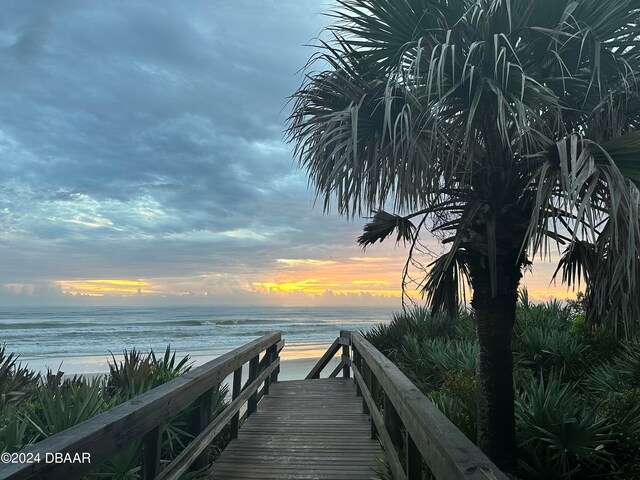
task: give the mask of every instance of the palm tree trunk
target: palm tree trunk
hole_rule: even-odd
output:
[[[521,278],[521,269],[516,256],[510,255],[497,258],[497,285],[496,294],[492,295],[489,272],[486,257],[471,262],[470,269],[473,292],[472,306],[475,312],[478,347],[476,361],[476,393],[478,445],[498,467],[509,472],[515,469],[517,451],[515,433],[513,370],[513,358],[511,344],[516,311],[518,285]]]

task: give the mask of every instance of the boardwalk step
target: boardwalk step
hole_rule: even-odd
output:
[[[348,379],[309,379],[311,380],[279,382],[273,385],[269,395],[260,402],[257,413],[251,415],[240,430],[238,438],[232,441],[222,453],[209,472],[209,479],[242,480],[330,480],[368,480],[376,478],[374,470],[382,453],[378,442],[370,438],[370,420],[362,411],[362,400],[356,396],[354,382]]]

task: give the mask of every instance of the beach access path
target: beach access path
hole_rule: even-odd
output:
[[[345,479],[362,480],[376,478],[374,471],[378,462],[383,456],[379,442],[371,439],[371,429],[369,416],[362,413],[362,397],[357,397],[355,383],[350,379],[331,378],[278,382],[272,385],[270,393],[261,400],[259,410],[249,417],[240,430],[238,438],[230,443],[213,465],[209,475],[209,479],[279,479]]]

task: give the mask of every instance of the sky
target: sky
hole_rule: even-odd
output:
[[[258,304],[273,305],[400,305],[401,272],[408,250],[390,241],[361,250],[355,242],[366,219],[345,219],[334,211],[324,214],[304,171],[300,170],[283,135],[289,108],[287,99],[302,83],[301,69],[315,50],[311,45],[331,19],[323,15],[330,4],[309,0],[191,0],[187,2],[69,0],[45,1],[4,0],[0,22],[0,296],[0,305]],[[566,295],[566,289],[549,287],[552,265],[537,262],[526,280],[533,298]]]

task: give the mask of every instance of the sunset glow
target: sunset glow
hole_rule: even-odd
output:
[[[387,304],[400,306],[402,273],[406,252],[402,249],[393,249],[388,246],[381,246],[377,255],[326,259],[318,258],[274,258],[269,269],[254,270],[250,268],[243,272],[228,274],[211,273],[195,275],[130,279],[123,278],[91,279],[63,279],[56,282],[62,293],[70,298],[143,299],[176,298],[225,303],[314,304],[323,303],[339,296],[342,303],[351,301],[360,304],[374,298]],[[575,298],[575,293],[562,285],[550,283],[554,264],[539,262],[534,273],[526,273],[521,286],[527,286],[531,301],[546,301],[552,298]],[[33,294],[34,285],[13,284],[5,287],[17,292]],[[422,296],[416,291],[408,291],[419,302]]]
[[[0,40],[5,56],[4,111],[21,113],[0,118],[0,145],[7,170],[0,180],[2,234],[0,238],[0,305],[183,305],[188,303],[216,305],[387,305],[400,308],[402,274],[409,246],[389,240],[361,249],[357,243],[370,212],[345,220],[332,199],[323,210],[304,170],[297,168],[282,133],[290,109],[284,102],[300,85],[299,69],[310,53],[300,38],[311,38],[328,24],[314,2],[282,1],[257,17],[251,2],[222,2],[220,7],[197,1],[187,9],[180,3],[134,2],[125,9],[111,9],[98,2],[45,2],[38,9],[17,1],[2,16],[4,36]],[[561,286],[548,285],[554,266],[538,260],[524,279],[532,299],[572,296]],[[422,242],[438,255],[446,250],[436,238],[425,235]],[[239,53],[237,49],[250,35],[264,40]],[[257,70],[265,75],[246,75]]]
[[[370,262],[363,262],[358,258],[348,258],[340,260],[306,259],[276,259],[276,270],[266,278],[252,283],[260,292],[277,293],[299,292],[311,295],[317,295],[329,292],[342,295],[359,295],[364,294],[389,297],[400,297],[400,275],[403,257],[396,253],[387,257],[372,257]]]
[[[123,296],[155,293],[155,291],[148,282],[137,280],[115,279],[88,279],[84,280],[62,280],[57,283],[65,294],[70,295],[100,296],[109,295],[119,295]]]

